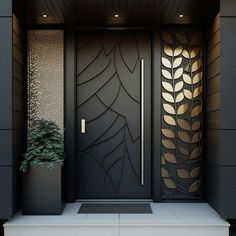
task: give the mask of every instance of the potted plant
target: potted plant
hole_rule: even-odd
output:
[[[32,121],[28,132],[27,141],[27,149],[20,167],[20,170],[24,172],[23,179],[23,203],[22,210],[23,214],[34,215],[52,215],[61,214],[63,209],[62,188],[62,168],[64,160],[64,152],[63,137],[58,127],[55,122],[41,119]]]

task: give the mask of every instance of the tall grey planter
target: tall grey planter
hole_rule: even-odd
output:
[[[55,168],[50,172],[47,167],[47,163],[45,162],[43,167],[30,167],[24,175],[23,178],[23,200],[22,213],[26,215],[57,215],[61,214],[64,207],[63,199],[62,182],[62,167],[55,165]]]

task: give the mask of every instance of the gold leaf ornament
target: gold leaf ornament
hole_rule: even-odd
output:
[[[167,102],[174,103],[174,98],[171,94],[167,93],[162,93],[162,96]]]
[[[183,93],[184,91],[184,96],[190,100],[192,100],[193,96],[191,91],[190,90],[184,89]]]
[[[193,135],[192,139],[192,143],[195,143],[200,141],[202,137],[202,133],[200,132],[196,133],[195,135]]]
[[[186,148],[182,147],[179,148],[180,153],[186,156],[189,156],[189,152]]]
[[[165,44],[164,47],[164,53],[167,55],[172,57],[174,55],[172,47],[170,47],[170,46]]]
[[[174,90],[171,84],[167,82],[162,82],[162,85],[164,89],[170,92],[173,92]]]
[[[163,105],[163,109],[169,114],[173,114],[172,115],[176,114],[174,107],[172,105],[164,103]]]
[[[184,169],[177,169],[177,173],[180,178],[185,179],[189,178],[189,172]]]
[[[170,163],[175,164],[177,163],[176,157],[171,153],[164,153],[163,155],[166,161]]]
[[[196,105],[198,106],[194,107],[191,113],[191,116],[192,118],[198,116],[200,113],[201,115],[202,107],[201,105]]]
[[[195,121],[192,126],[192,130],[195,130],[193,131],[200,129],[201,125],[201,121],[199,120],[200,121]]]
[[[195,98],[201,94],[202,90],[202,86],[198,86],[200,87],[195,88],[193,94],[193,98]]]
[[[188,121],[183,119],[178,119],[177,121],[180,128],[181,128],[185,130],[191,130],[191,127]]]
[[[192,64],[191,68],[192,72],[194,72],[200,69],[201,68],[201,64],[202,64],[201,60],[197,60]]]
[[[188,133],[180,131],[178,131],[178,136],[182,141],[186,143],[190,143],[191,142],[190,135],[189,137]]]
[[[195,178],[199,176],[200,172],[200,167],[195,167],[197,168],[192,169],[189,175],[190,178]]]
[[[189,53],[185,48],[182,53],[183,57],[186,57],[184,58],[189,59],[190,58],[190,54]]]
[[[172,179],[168,178],[164,178],[164,182],[167,188],[172,189],[176,189],[177,188],[175,183]]]
[[[201,184],[200,180],[198,180],[194,182],[190,185],[189,190],[190,193],[197,192],[199,189]]]
[[[162,173],[162,177],[165,178],[169,178],[170,177],[169,173],[166,169],[162,167],[161,171]]]
[[[171,62],[166,58],[162,57],[162,64],[167,68],[172,68]]]
[[[194,48],[191,50],[190,56],[191,58],[195,58],[199,53],[200,52],[200,48],[198,47]]]
[[[200,156],[202,152],[202,147],[198,147],[196,148],[192,151],[190,159],[197,159],[199,156],[200,158]]]
[[[182,62],[182,57],[178,57],[180,58],[176,58],[173,63],[173,68],[176,68],[180,66]]]
[[[200,73],[195,74],[193,78],[193,84],[195,84],[201,81],[202,79],[202,72],[198,72]]]
[[[177,110],[177,114],[180,115],[184,114],[184,112],[185,114],[188,109],[188,104],[186,103],[181,105],[180,105]]]
[[[168,138],[174,138],[175,136],[174,132],[172,130],[168,129],[161,129],[163,135]]]
[[[162,73],[163,77],[167,79],[171,79],[170,80],[172,79],[171,73],[167,70],[164,70],[163,68]]]
[[[164,156],[162,156],[161,160],[161,164],[163,165],[167,164],[166,163]]]
[[[197,167],[195,168],[192,170],[191,170],[190,174],[187,170],[183,169],[177,169],[177,173],[180,178],[185,179],[189,179],[198,177],[200,173],[200,169],[201,168]]]
[[[187,74],[183,74],[183,79],[186,84],[192,85],[192,81],[191,77]]]
[[[174,53],[175,58],[176,57],[180,55],[181,54],[183,50],[183,46],[178,46],[180,47],[175,48]]]
[[[184,95],[182,91],[181,93],[179,93],[176,97],[175,101],[176,103],[180,102],[184,99]]]
[[[175,126],[176,124],[176,122],[174,118],[168,115],[164,115],[164,121],[168,124],[172,126]]]
[[[178,68],[174,74],[174,79],[176,79],[180,78],[183,74],[183,68],[179,68],[179,70]]]
[[[181,82],[176,83],[175,87],[174,91],[175,89],[175,92],[179,92],[183,87],[184,85],[183,81],[179,81]]]
[[[165,148],[170,149],[175,149],[175,144],[170,140],[162,140],[162,144]]]

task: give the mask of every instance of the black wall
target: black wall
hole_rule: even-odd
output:
[[[208,77],[207,84],[207,135],[206,152],[207,163],[206,167],[207,183],[206,187],[208,202],[226,219],[236,219],[236,206],[235,202],[236,196],[236,183],[235,179],[236,173],[236,156],[235,152],[236,142],[236,111],[235,107],[236,95],[236,68],[235,64],[236,60],[236,2],[233,0],[221,0],[220,13],[212,22],[208,27],[208,60],[207,73]]]
[[[19,162],[25,146],[25,135],[26,127],[25,123],[26,119],[25,98],[25,92],[24,61],[24,39],[23,28],[16,15],[13,15],[13,6],[11,1],[7,0],[0,0],[0,59],[0,109],[1,113],[0,118],[0,185],[1,192],[0,197],[0,219],[8,219],[19,209],[20,197],[20,187],[21,185],[19,175]]]

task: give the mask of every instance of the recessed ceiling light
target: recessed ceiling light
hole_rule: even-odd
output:
[[[49,16],[47,14],[43,14],[42,16],[43,18],[47,18]]]
[[[182,14],[180,14],[179,17],[182,18],[185,16]]]
[[[117,14],[115,14],[114,17],[117,18],[120,16]]]

